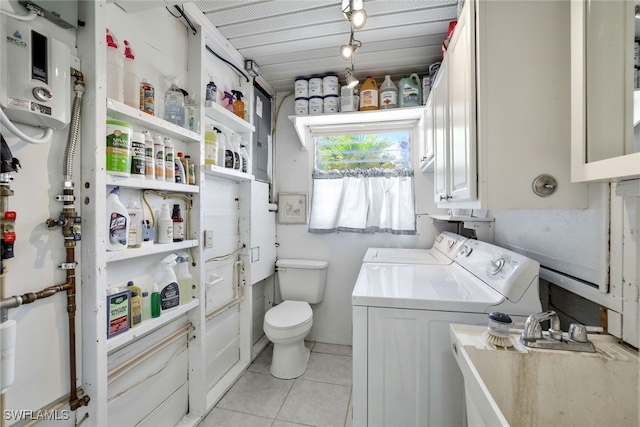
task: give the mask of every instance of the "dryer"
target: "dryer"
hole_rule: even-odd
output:
[[[429,249],[384,248],[368,248],[362,262],[387,263],[431,264],[448,264],[452,263],[455,256],[460,247],[469,238],[450,232],[444,231],[436,237],[433,247]]]
[[[464,381],[449,346],[449,324],[454,323],[487,325],[489,312],[499,311],[509,314],[514,320],[524,322],[527,316],[541,311],[538,287],[539,263],[522,255],[494,245],[473,240],[468,240],[460,246],[452,263],[444,265],[385,263],[363,263],[352,296],[353,322],[353,426],[465,426]]]

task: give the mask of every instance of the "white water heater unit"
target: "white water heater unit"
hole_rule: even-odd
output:
[[[63,128],[70,122],[70,50],[66,45],[43,31],[34,29],[29,23],[2,15],[1,19],[0,62],[2,66],[0,73],[0,103],[5,114],[12,122],[57,129]]]

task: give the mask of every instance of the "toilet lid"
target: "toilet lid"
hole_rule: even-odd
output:
[[[269,310],[265,315],[265,321],[272,327],[278,329],[288,329],[297,327],[312,320],[312,310],[310,306],[307,302],[299,301],[285,301]]]

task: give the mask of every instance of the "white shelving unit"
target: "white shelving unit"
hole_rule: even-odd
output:
[[[109,263],[123,260],[136,258],[151,255],[170,252],[174,252],[198,246],[199,242],[198,240],[186,240],[181,242],[176,242],[165,244],[153,244],[139,248],[132,248],[120,251],[108,252],[106,258],[106,262]]]
[[[171,310],[163,312],[160,317],[150,319],[143,321],[140,325],[107,340],[107,351],[111,352],[120,348],[140,338],[183,315],[193,309],[199,306],[199,299],[195,299],[190,302],[179,306]]]
[[[255,131],[255,127],[248,122],[218,104],[214,103],[211,106],[205,107],[205,116],[211,119],[220,125],[227,128],[242,134]]]
[[[212,176],[225,179],[237,181],[253,181],[254,177],[253,175],[237,171],[237,170],[225,168],[219,166],[213,165],[204,165],[204,171],[206,175]]]
[[[198,194],[200,191],[200,187],[196,185],[190,185],[152,180],[148,180],[136,178],[130,178],[111,175],[106,175],[106,185],[120,186],[124,188],[139,189],[161,190],[175,192]]]

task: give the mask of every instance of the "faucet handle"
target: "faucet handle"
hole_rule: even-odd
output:
[[[568,337],[569,339],[576,342],[585,343],[589,341],[587,337],[587,329],[585,325],[573,323],[569,326]]]

